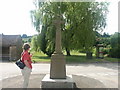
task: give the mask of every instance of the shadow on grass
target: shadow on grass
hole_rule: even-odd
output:
[[[97,59],[94,55],[92,58],[93,59],[87,59],[86,56],[82,55],[72,55],[70,56],[65,56],[66,62],[66,63],[68,66],[71,65],[79,66],[79,65],[83,66],[88,67],[92,64],[92,65],[97,66],[108,68],[114,69],[118,69],[118,64],[116,63],[111,62],[108,60],[112,58]],[[38,56],[36,55],[32,57],[33,61],[36,62],[50,62],[50,60],[51,58],[47,56]],[[113,59],[113,57],[111,61],[115,60]]]
[[[33,56],[33,59],[50,59],[50,57],[44,56]]]
[[[86,56],[77,55],[73,55],[71,56],[67,56],[66,59],[66,64],[67,62],[68,66],[70,65],[71,67],[71,65],[75,66],[73,65],[77,66],[81,66],[88,67],[92,65],[94,66],[105,67],[106,68],[118,70],[118,65],[117,61],[116,63],[108,61],[108,60],[105,59],[107,58],[101,59],[96,59],[96,58],[94,55],[92,59],[87,59]],[[109,58],[108,57],[108,59],[109,59]]]
[[[76,62],[81,62],[79,63],[84,62],[93,61],[94,59],[95,58],[89,59],[87,59],[86,56],[77,55],[73,55],[71,56],[66,56],[66,61],[69,62],[73,62],[71,63]]]

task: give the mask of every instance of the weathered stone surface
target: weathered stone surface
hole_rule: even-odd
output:
[[[54,24],[56,27],[56,38],[55,47],[55,51],[51,58],[50,74],[50,78],[53,79],[63,79],[64,78],[65,80],[66,76],[66,70],[65,63],[66,65],[65,61],[65,57],[62,53],[61,46],[61,27],[62,21],[60,15],[59,15],[55,17]]]
[[[65,67],[66,62],[63,54],[53,54],[51,59],[50,72],[50,78],[55,79],[63,79],[64,78],[65,80],[66,76],[66,65]]]
[[[48,74],[43,78],[41,87],[44,88],[73,88],[74,87],[74,83],[72,77],[72,75],[67,75],[66,79],[50,79],[50,75]]]

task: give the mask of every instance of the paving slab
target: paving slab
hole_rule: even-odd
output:
[[[89,77],[82,76],[72,75],[73,79],[74,83],[75,81],[76,88],[106,88],[104,84],[97,80]],[[21,75],[15,77],[9,78],[2,80],[2,88],[22,88],[22,84],[23,80]],[[41,88],[41,82],[45,75],[46,74],[32,74],[30,77],[29,85],[28,88]]]
[[[120,83],[118,83],[118,69],[119,68],[117,63],[89,63],[85,64],[81,63],[82,64],[67,64],[66,66],[67,74],[72,75],[73,75],[74,81],[75,79],[77,83],[78,82],[82,80],[84,80],[87,81],[84,83],[89,82],[93,80],[98,80],[100,84],[101,83],[107,88],[118,88],[118,84]],[[2,79],[2,81],[4,81],[2,86],[11,87],[12,87],[12,83],[14,83],[18,82],[20,84],[19,87],[23,86],[22,85],[22,78],[20,69],[13,63],[0,63],[0,65],[2,68],[0,72],[2,72],[2,78],[0,75],[0,83]],[[41,79],[43,78],[45,74],[49,74],[50,68],[50,64],[48,63],[39,63],[41,64],[36,63],[38,64],[33,64],[33,68],[31,78],[32,82],[29,83],[40,82],[31,87],[37,87],[37,88],[40,87],[41,84],[40,83]],[[76,82],[77,87],[84,87],[84,85],[88,87],[90,87],[88,86],[90,85],[83,84],[84,82],[82,81],[82,84],[77,84]],[[19,81],[14,81],[15,77],[19,79]],[[8,86],[6,86],[5,82],[9,82]],[[93,86],[92,82],[90,86],[93,87],[92,84]],[[13,78],[14,82],[12,81],[11,81]],[[88,76],[89,78],[89,80],[87,78]],[[96,87],[97,85],[95,83]],[[87,79],[88,80],[86,80],[84,79]],[[10,79],[11,77],[12,79]],[[0,85],[1,87],[1,83]],[[28,86],[30,87],[32,86]],[[77,78],[74,78],[75,77]]]

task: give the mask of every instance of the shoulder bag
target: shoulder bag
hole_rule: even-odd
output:
[[[25,65],[21,60],[21,59],[17,60],[15,63],[20,69],[24,69]]]

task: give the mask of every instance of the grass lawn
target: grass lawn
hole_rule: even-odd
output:
[[[120,59],[114,58],[106,57],[103,59],[99,59],[95,58],[95,56],[94,54],[92,59],[88,59],[86,58],[86,54],[84,53],[73,52],[75,51],[71,52],[71,55],[73,56],[66,56],[65,58],[67,63],[87,63],[94,62],[92,63],[97,62],[118,62],[118,59],[120,62]],[[32,61],[35,62],[50,62],[51,58],[41,52],[34,52],[33,54]],[[64,54],[65,56],[65,53]]]
[[[37,62],[50,62],[50,57],[49,57],[41,52],[34,52],[32,58],[33,63],[34,61]]]

